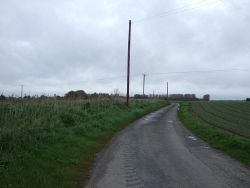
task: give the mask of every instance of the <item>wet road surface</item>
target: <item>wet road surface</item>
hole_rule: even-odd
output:
[[[153,188],[184,187],[192,188],[197,187],[208,188],[241,187],[250,188],[250,169],[244,166],[237,161],[210,147],[187,130],[183,126],[177,118],[177,113],[178,105],[175,104],[150,114],[133,123],[114,137],[106,149],[99,154],[97,161],[87,188]]]

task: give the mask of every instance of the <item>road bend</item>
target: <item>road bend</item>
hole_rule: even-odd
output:
[[[250,169],[219,151],[213,149],[201,140],[196,137],[181,124],[177,117],[178,104],[173,104],[150,114],[133,123],[114,137],[106,148],[98,155],[97,160],[90,179],[87,188],[166,188],[170,187],[191,188],[197,187],[202,188],[226,188],[224,187],[250,188]]]

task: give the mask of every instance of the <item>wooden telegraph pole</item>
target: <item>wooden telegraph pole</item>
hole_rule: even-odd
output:
[[[23,85],[21,85],[21,100],[23,97]]]
[[[127,90],[126,103],[128,107],[129,105],[129,90],[130,74],[130,51],[131,35],[131,20],[129,20],[129,26],[128,41],[128,49],[127,64]]]
[[[168,91],[168,81],[167,84],[167,101],[169,97],[168,94],[169,96]]]
[[[143,98],[145,94],[144,92],[145,86],[145,78],[146,74],[143,74]]]

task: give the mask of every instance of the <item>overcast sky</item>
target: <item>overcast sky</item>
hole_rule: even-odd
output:
[[[169,93],[196,93],[199,98],[204,94],[209,93],[213,99],[243,99],[250,96],[250,0],[168,0],[156,0],[152,1],[140,0],[43,0],[0,0],[0,92],[6,95],[13,94],[20,95],[20,85],[24,84],[24,94],[58,94],[63,95],[66,91],[81,89],[89,93],[94,92],[105,92],[110,93],[117,89],[124,94],[126,90],[126,78],[128,19],[132,19],[131,64],[131,94],[142,93],[142,73],[147,74],[145,90],[146,94],[154,93],[166,93],[166,82],[169,81]],[[220,71],[204,72],[212,70],[226,70]]]

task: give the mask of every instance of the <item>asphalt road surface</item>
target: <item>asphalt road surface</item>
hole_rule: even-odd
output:
[[[186,129],[182,125],[177,118],[178,104],[173,105],[162,109],[148,115],[133,123],[114,137],[106,149],[99,154],[97,161],[87,188],[155,188],[176,187],[181,188],[185,187],[192,188],[196,187],[203,188],[217,188],[232,187],[239,188],[241,187],[250,188],[250,169],[241,164],[237,161],[216,150],[211,148],[201,140],[197,138]]]

